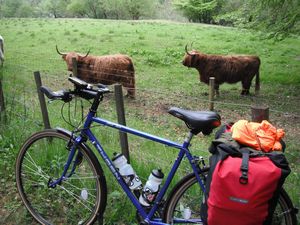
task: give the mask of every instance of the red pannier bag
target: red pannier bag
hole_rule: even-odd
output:
[[[280,191],[285,179],[290,172],[287,160],[282,152],[276,152],[266,153],[239,145],[235,140],[231,139],[231,132],[221,134],[221,138],[214,140],[210,148],[212,155],[210,158],[210,169],[206,181],[206,186],[205,199],[201,208],[201,216],[203,220],[203,224],[214,225],[268,225],[272,223],[272,218],[279,196]]]

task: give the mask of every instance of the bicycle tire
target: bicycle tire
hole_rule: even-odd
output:
[[[35,220],[42,224],[92,224],[99,217],[101,217],[105,209],[107,196],[106,181],[101,167],[95,155],[86,144],[82,143],[77,148],[77,152],[80,152],[82,157],[76,163],[75,172],[55,187],[49,187],[48,183],[50,179],[58,179],[61,175],[68,156],[69,150],[67,147],[70,142],[71,133],[61,129],[49,129],[33,134],[23,145],[20,150],[16,160],[16,179],[17,189],[22,200],[25,206]]]
[[[282,188],[280,191],[280,193],[277,206],[276,205],[275,211],[273,215],[272,225],[298,225],[297,222],[296,209],[295,209],[291,200],[286,191]]]
[[[200,213],[201,204],[204,198],[204,194],[197,181],[195,174],[191,173],[180,180],[175,186],[170,193],[166,202],[164,213],[164,222],[170,224],[174,224],[174,218],[179,219],[185,217],[184,212],[187,208],[191,211],[190,220],[194,220],[194,224],[201,224],[201,220]],[[199,174],[204,181],[209,169],[205,168],[202,173]],[[189,223],[190,224],[193,222]],[[185,223],[180,223],[183,224]]]
[[[201,203],[203,202],[204,194],[199,186],[196,177],[193,173],[183,177],[173,189],[170,194],[166,202],[164,214],[164,222],[170,224],[174,224],[174,218],[179,219],[184,217],[184,209],[190,208],[191,212],[191,216],[190,219],[196,221],[192,224],[202,224],[200,214]],[[284,189],[281,189],[279,199],[273,216],[272,225],[297,225],[296,211],[288,195]],[[204,179],[208,171],[208,168],[200,174]],[[184,223],[177,223],[180,224],[186,224]],[[187,224],[191,224],[191,222]]]

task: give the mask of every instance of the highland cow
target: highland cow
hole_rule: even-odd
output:
[[[214,88],[217,95],[219,95],[219,85],[224,83],[228,83],[232,84],[241,81],[242,85],[242,90],[241,95],[249,95],[249,91],[253,77],[256,75],[256,79],[255,92],[258,93],[260,88],[259,77],[259,73],[260,61],[259,57],[255,56],[245,55],[231,55],[226,56],[220,55],[212,55],[201,53],[195,50],[189,51],[187,50],[187,46],[185,46],[186,53],[183,60],[182,64],[185,66],[194,68],[198,70],[200,77],[200,81],[204,83],[209,84],[210,77],[215,77],[215,83]]]
[[[56,46],[58,54],[62,55],[63,60],[65,60],[67,64],[67,69],[72,72],[73,70],[72,58],[75,58],[77,62],[77,66],[78,78],[91,83],[100,83],[106,85],[110,85],[115,83],[119,83],[123,85],[127,90],[128,96],[134,98],[135,96],[135,72],[132,60],[129,56],[120,54],[113,55],[97,56],[93,56],[89,55],[89,50],[86,55],[82,55],[75,52],[61,53]]]

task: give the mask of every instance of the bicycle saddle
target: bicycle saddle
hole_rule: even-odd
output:
[[[215,112],[211,111],[193,111],[182,109],[175,107],[171,107],[168,111],[170,114],[184,121],[193,134],[196,135],[201,132],[205,135],[209,135],[212,131],[214,128],[218,127],[221,123],[221,119],[220,115]]]

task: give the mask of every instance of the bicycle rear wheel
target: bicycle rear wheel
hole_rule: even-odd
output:
[[[165,206],[164,217],[164,221],[169,224],[202,224],[200,215],[201,205],[204,195],[196,179],[195,175],[191,174],[182,179],[174,188],[170,194]],[[280,193],[279,199],[273,216],[272,225],[297,225],[296,210],[295,210],[291,201],[284,189],[282,189]],[[208,169],[199,175],[205,180],[205,176],[207,175]],[[180,222],[185,220],[189,222]]]
[[[204,194],[198,183],[195,174],[190,174],[186,176],[175,186],[170,194],[168,199],[166,203],[164,214],[164,221],[169,224],[202,224],[202,221],[200,215],[201,204],[204,198]],[[204,182],[206,176],[208,172],[208,167],[200,175]],[[180,222],[184,220],[189,222]]]
[[[106,183],[100,165],[92,151],[84,144],[79,145],[75,155],[78,155],[77,160],[71,163],[68,173],[72,168],[76,168],[70,177],[65,179],[59,184],[54,187],[49,187],[49,181],[57,179],[61,176],[69,154],[70,136],[67,132],[60,132],[57,130],[46,130],[35,134],[28,139],[21,148],[16,161],[16,177],[17,189],[24,204],[33,217],[41,224],[91,224],[96,220],[98,215],[102,215],[106,204]]]
[[[276,206],[274,214],[273,213],[272,225],[297,225],[296,209],[294,207],[291,200],[285,190],[282,188],[280,192],[280,194],[277,206]]]

